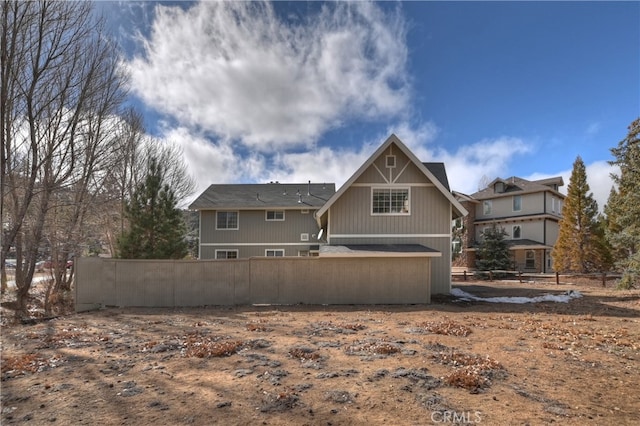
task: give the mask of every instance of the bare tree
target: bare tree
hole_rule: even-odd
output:
[[[2,216],[4,232],[0,254],[3,267],[8,252],[14,247],[17,261],[16,276],[16,316],[26,315],[26,303],[50,212],[58,209],[61,200],[72,205],[66,232],[73,233],[81,223],[92,189],[100,175],[98,163],[107,151],[104,141],[104,124],[122,100],[121,80],[118,74],[117,51],[104,35],[102,21],[91,14],[92,4],[85,2],[35,2],[9,1],[2,4],[1,64],[2,142]],[[69,248],[61,250],[60,259],[68,256]]]

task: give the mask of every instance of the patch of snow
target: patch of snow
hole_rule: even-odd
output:
[[[452,288],[450,294],[463,301],[479,301],[491,303],[507,303],[520,304],[546,302],[568,303],[570,299],[581,298],[582,294],[578,291],[570,290],[563,294],[558,295],[548,294],[536,297],[492,297],[486,298],[475,296],[458,288]]]

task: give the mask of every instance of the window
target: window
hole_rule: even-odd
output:
[[[552,212],[556,212],[556,199],[557,198],[553,197],[551,199],[551,210]]]
[[[269,249],[265,250],[265,256],[270,257],[283,257],[284,255],[284,250],[282,249]]]
[[[513,197],[513,211],[521,211],[522,208],[521,197],[520,195],[516,195],[514,196]]]
[[[285,219],[285,215],[283,210],[278,210],[274,211],[266,211],[266,220],[269,221],[284,221]]]
[[[301,257],[309,257],[310,255],[310,254],[309,250],[302,250],[298,252],[298,256]]]
[[[530,269],[535,269],[535,253],[533,250],[529,250],[526,252],[525,261],[525,268]]]
[[[309,234],[307,233],[301,233],[300,236],[300,240],[303,241],[309,241]]]
[[[372,214],[409,214],[409,189],[372,189]]]
[[[520,239],[521,237],[521,229],[520,225],[514,225],[512,229],[512,239]]]
[[[221,229],[238,230],[238,211],[217,211],[216,229]]]
[[[237,259],[238,257],[238,250],[216,250],[215,253],[215,258],[218,259]]]
[[[491,200],[487,200],[483,202],[483,214],[486,215],[490,215],[492,212],[492,202]]]
[[[386,158],[386,167],[389,168],[395,168],[396,166],[396,157],[393,155],[387,155]]]

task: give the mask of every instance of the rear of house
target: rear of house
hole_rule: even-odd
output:
[[[421,256],[431,263],[430,282],[432,294],[449,293],[451,284],[451,220],[466,215],[466,210],[456,201],[450,191],[445,169],[443,163],[422,163],[394,134],[384,143],[318,212],[318,222],[326,237],[326,245],[321,247],[320,255],[339,252],[335,247],[346,247],[345,252],[376,252],[389,257],[410,257]]]
[[[199,259],[222,259],[245,258],[260,256],[306,256],[319,254],[318,237],[319,229],[313,214],[335,193],[335,184],[317,184],[313,183],[287,184],[274,182],[265,184],[244,184],[212,185],[206,190],[190,205],[190,209],[199,211],[200,219],[199,242]]]

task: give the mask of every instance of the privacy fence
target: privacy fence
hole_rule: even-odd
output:
[[[77,259],[76,266],[75,302],[77,312],[106,306],[127,307],[176,307],[224,305],[279,304],[415,304],[430,303],[430,259],[423,257],[384,258],[378,257],[329,258],[317,257],[293,257],[273,258],[258,257],[245,259],[198,261],[144,260],[132,260],[89,258]]]

